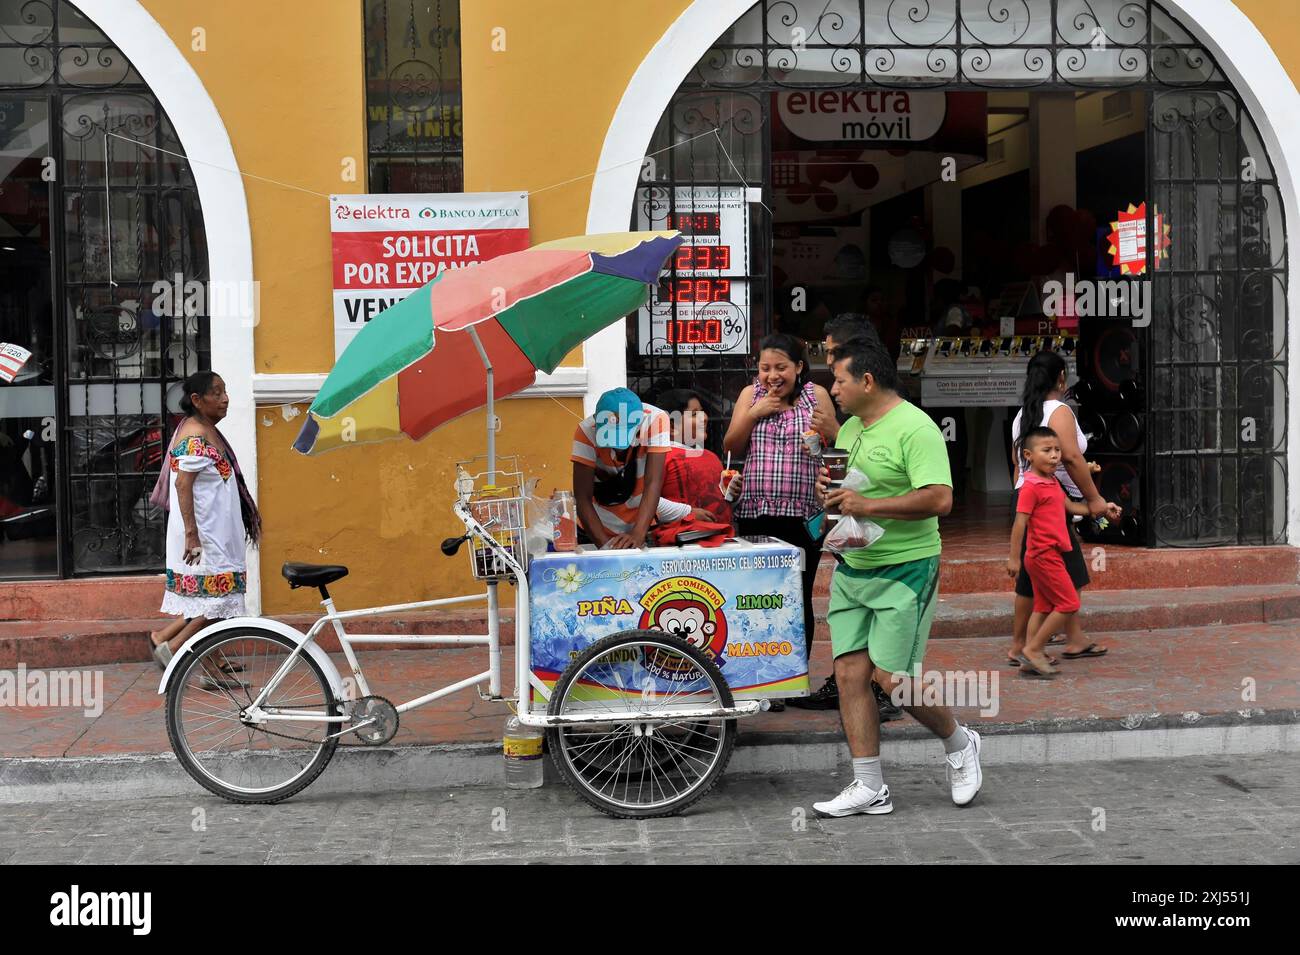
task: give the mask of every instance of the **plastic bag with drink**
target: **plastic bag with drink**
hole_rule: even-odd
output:
[[[823,549],[839,554],[868,548],[883,536],[885,530],[869,519],[837,514],[835,524],[823,543]],[[848,490],[860,493],[870,488],[870,481],[867,475],[856,468],[851,468],[838,485]]]

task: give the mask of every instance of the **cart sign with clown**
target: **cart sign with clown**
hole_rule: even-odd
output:
[[[734,540],[720,547],[657,548],[636,552],[551,553],[534,559],[529,572],[533,675],[548,687],[553,687],[560,675],[581,652],[603,637],[630,630],[657,631],[683,639],[718,666],[737,700],[806,695],[807,685],[801,585],[802,551],[779,540]],[[696,676],[681,656],[661,656],[650,647],[626,654],[621,673],[606,681],[608,691],[640,696],[648,690],[663,694]]]

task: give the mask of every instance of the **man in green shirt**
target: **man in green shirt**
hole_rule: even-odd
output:
[[[831,489],[824,468],[818,484],[828,506],[843,515],[874,521],[885,533],[867,549],[846,553],[832,580],[828,615],[842,722],[853,763],[855,780],[835,799],[813,805],[817,813],[830,816],[892,813],[893,805],[880,767],[880,719],[870,687],[871,679],[914,703],[903,708],[943,741],[953,801],[958,805],[970,804],[981,787],[980,734],[958,725],[948,707],[915,705],[923,695],[907,685],[920,670],[937,597],[941,544],[937,518],[951,512],[952,484],[944,438],[928,415],[898,395],[895,362],[878,343],[863,338],[841,344],[830,356],[835,379],[831,393],[840,407],[852,416],[840,429],[835,446],[849,452],[849,468],[863,472],[870,481],[865,492]]]

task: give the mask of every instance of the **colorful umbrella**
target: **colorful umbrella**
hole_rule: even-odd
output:
[[[509,395],[533,384],[536,371],[553,372],[565,355],[589,336],[643,305],[667,258],[683,241],[677,232],[639,232],[581,236],[545,243],[524,251],[507,254],[463,270],[449,270],[369,322],[342,353],[313,402],[293,447],[306,455],[341,446],[387,440],[403,434],[416,440],[455,418],[488,404],[490,440],[493,398]]]

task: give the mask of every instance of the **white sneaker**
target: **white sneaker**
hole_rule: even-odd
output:
[[[966,806],[974,800],[982,785],[982,772],[979,759],[981,744],[981,736],[975,731],[963,726],[969,738],[968,744],[961,752],[946,754],[947,774],[951,789],[953,803],[959,806]]]
[[[819,815],[831,817],[840,817],[858,813],[873,814],[887,814],[894,811],[887,784],[882,784],[880,791],[873,791],[855,778],[839,795],[830,801],[813,804],[813,808]]]

